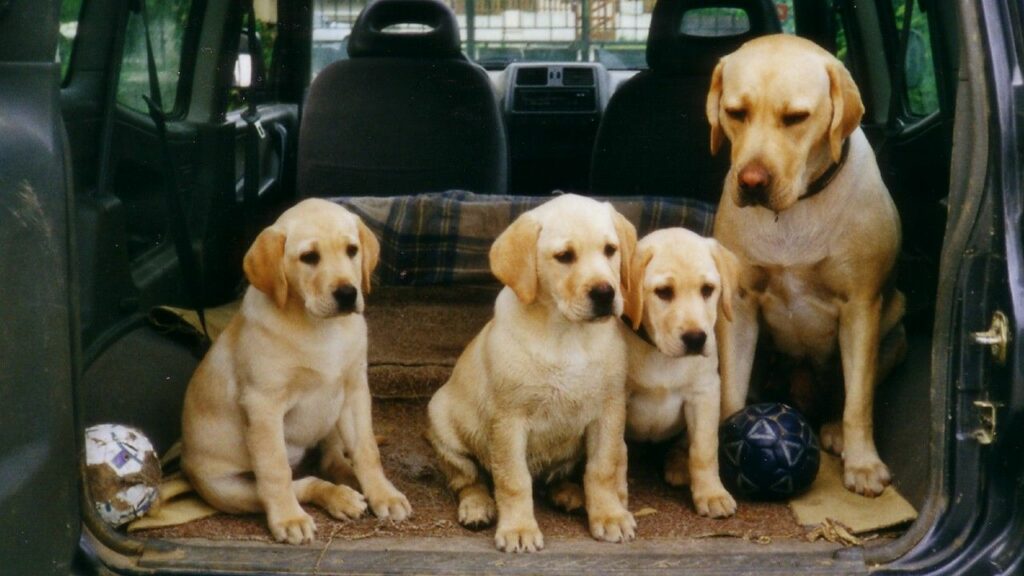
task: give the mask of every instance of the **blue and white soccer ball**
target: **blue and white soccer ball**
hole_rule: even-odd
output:
[[[820,461],[819,441],[812,427],[802,415],[790,406],[779,403],[763,403],[748,406],[725,420],[720,427],[719,462],[721,479],[730,491],[750,499],[774,500],[790,498],[807,489],[816,477]]]

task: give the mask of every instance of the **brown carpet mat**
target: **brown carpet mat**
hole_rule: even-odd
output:
[[[386,472],[395,485],[406,494],[414,508],[414,517],[403,523],[379,522],[371,515],[349,522],[336,521],[315,507],[305,507],[317,521],[317,539],[343,541],[382,536],[397,537],[434,537],[475,535],[457,523],[455,498],[446,488],[441,473],[436,469],[433,453],[423,435],[427,424],[425,399],[415,400],[377,400],[374,407],[375,431],[382,438],[381,450]],[[802,539],[806,530],[798,526],[785,503],[757,503],[741,501],[735,517],[721,520],[703,518],[694,513],[688,489],[672,489],[661,480],[661,451],[658,447],[638,446],[631,450],[630,475],[630,508],[638,517],[638,538],[691,538],[734,537],[764,543],[780,540]],[[244,540],[271,541],[263,516],[233,516],[222,514],[178,526],[137,532],[136,536],[155,538],[204,538],[220,540]],[[584,515],[570,515],[553,508],[538,494],[535,499],[537,519],[548,541],[572,538],[590,538]],[[493,539],[494,526],[474,534],[480,538]]]
[[[337,521],[315,507],[306,507],[318,524],[318,541],[352,541],[378,537],[405,538],[460,536],[493,540],[494,526],[474,534],[457,523],[456,502],[435,465],[434,455],[423,435],[427,425],[426,402],[435,389],[446,381],[459,354],[491,317],[498,286],[462,287],[457,289],[422,287],[384,287],[374,290],[367,300],[366,315],[369,328],[369,381],[375,397],[374,428],[381,440],[381,451],[387,475],[409,499],[415,511],[412,519],[402,523],[378,522],[371,514],[350,522]],[[765,544],[782,540],[802,541],[808,530],[799,526],[786,504],[740,501],[736,516],[721,520],[702,518],[693,510],[689,489],[671,489],[661,478],[663,447],[639,445],[630,448],[630,508],[638,518],[638,539],[737,538]],[[222,514],[178,526],[135,532],[138,537],[271,541],[262,515],[234,516]],[[536,516],[548,542],[566,539],[590,539],[584,514],[569,515],[552,507],[539,492],[535,493]]]
[[[369,331],[369,379],[375,398],[405,398],[428,397],[447,380],[458,356],[469,342],[483,327],[493,314],[493,305],[499,286],[446,288],[424,287],[389,287],[373,291],[367,300],[365,314]]]

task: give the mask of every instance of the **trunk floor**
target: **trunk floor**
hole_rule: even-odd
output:
[[[414,512],[412,518],[402,523],[380,522],[369,513],[356,521],[340,522],[313,506],[306,507],[316,521],[318,541],[356,541],[373,538],[468,537],[492,541],[494,526],[473,533],[457,523],[455,498],[446,487],[424,433],[427,427],[426,404],[433,392],[446,381],[459,354],[493,314],[493,303],[500,287],[492,286],[448,288],[387,286],[374,291],[369,298],[365,312],[369,329],[369,379],[374,398],[374,428],[381,441],[381,451],[386,474],[411,502]],[[787,504],[739,501],[736,516],[719,520],[700,517],[693,508],[689,490],[669,487],[661,478],[663,446],[630,445],[630,508],[637,516],[639,539],[673,539],[738,538],[764,544],[785,539],[798,546],[809,529],[798,526]],[[263,515],[233,516],[222,514],[183,525],[136,533],[143,538],[197,538],[217,540],[271,541]],[[548,541],[591,539],[584,514],[567,514],[551,506],[537,486],[534,499],[537,519]],[[928,371],[919,369],[919,362],[908,362],[910,374],[919,374],[926,391]],[[900,475],[928,478],[919,466]],[[922,345],[917,358],[926,368],[928,345]],[[882,396],[881,407],[904,407],[904,402],[887,400]],[[880,542],[898,534],[883,532]]]
[[[305,507],[316,520],[318,541],[347,541],[378,537],[427,537],[472,536],[473,532],[457,524],[456,499],[446,488],[443,476],[436,467],[432,451],[422,432],[427,428],[426,400],[376,400],[374,408],[375,431],[380,438],[383,462],[388,477],[409,498],[414,510],[412,518],[402,523],[380,522],[369,513],[358,520],[345,522],[335,520],[316,507]],[[700,517],[693,509],[689,489],[674,489],[661,480],[661,447],[638,445],[630,448],[630,508],[638,517],[638,538],[740,538],[764,544],[780,540],[801,540],[806,530],[798,525],[786,504],[740,501],[737,514],[732,518],[716,520]],[[153,538],[203,538],[219,540],[272,540],[261,515],[231,516],[222,514],[178,526],[138,532],[139,536]],[[565,513],[555,508],[535,489],[535,514],[548,543],[556,540],[590,538],[585,515]],[[475,533],[481,539],[493,540],[494,526]]]

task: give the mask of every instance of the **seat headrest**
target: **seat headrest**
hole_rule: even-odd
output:
[[[672,74],[710,76],[719,58],[739,48],[744,42],[758,36],[782,32],[774,2],[770,0],[658,0],[652,14],[646,53],[648,66],[654,71]],[[747,30],[728,35],[699,35],[684,30],[684,18],[688,12],[704,8],[731,8],[744,12],[748,26]],[[713,20],[715,15],[708,15]]]
[[[347,47],[349,57],[462,58],[458,21],[452,10],[440,0],[371,0],[362,11],[355,22]],[[431,29],[421,32],[404,31],[400,32],[386,32],[386,28],[398,24],[421,24]]]

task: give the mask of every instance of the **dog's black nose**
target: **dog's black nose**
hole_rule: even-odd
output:
[[[738,183],[742,205],[754,205],[763,204],[767,201],[768,189],[771,182],[771,176],[768,170],[764,166],[757,162],[751,162],[740,171],[737,176]]]
[[[596,315],[607,315],[611,314],[615,295],[615,290],[609,283],[601,283],[592,287],[589,291],[589,296],[593,303],[594,311]]]
[[[702,352],[707,339],[707,334],[701,330],[686,331],[681,337],[686,349],[686,353],[691,354],[696,354]]]
[[[345,284],[334,290],[333,295],[338,305],[340,311],[350,311],[354,310],[357,296],[357,290],[352,284]]]

